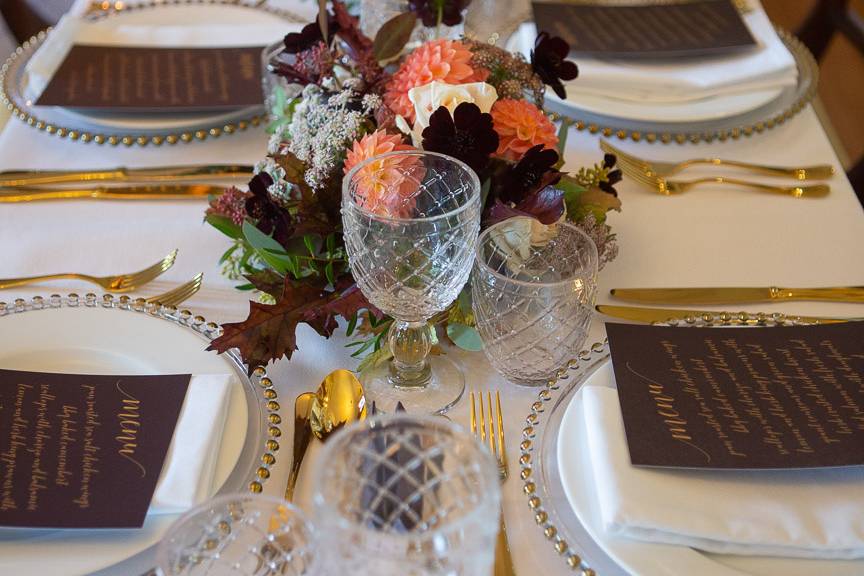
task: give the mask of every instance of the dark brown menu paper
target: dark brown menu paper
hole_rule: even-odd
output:
[[[24,372],[0,369],[0,526],[44,528],[137,528],[143,524],[177,421],[191,375],[123,376],[97,376]]]
[[[613,324],[606,325],[631,461],[635,465],[650,466],[743,469],[778,468],[802,468],[864,465],[864,321],[830,325],[752,328],[685,328]]]
[[[203,48],[174,48],[74,45],[35,104],[88,109],[118,109],[152,112],[188,111],[237,108],[262,104],[261,71],[261,47]]]
[[[730,0],[700,0],[644,4],[604,4],[574,0],[569,2],[533,2],[533,10],[538,32],[542,31],[561,37],[570,44],[571,54],[578,55],[644,59],[682,57],[730,53],[751,48],[756,44],[741,16]]]

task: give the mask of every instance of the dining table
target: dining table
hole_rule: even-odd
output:
[[[777,165],[831,164],[835,170],[829,196],[822,198],[779,196],[730,187],[707,185],[679,195],[664,196],[626,178],[616,186],[623,208],[607,216],[621,248],[618,257],[599,272],[597,304],[617,303],[609,294],[611,288],[678,286],[848,286],[864,284],[864,213],[815,110],[808,105],[792,118],[760,133],[698,144],[652,143],[613,138],[613,145],[638,156],[660,160],[713,156]],[[249,293],[240,291],[221,273],[219,259],[231,241],[204,222],[204,200],[154,201],[72,200],[0,204],[0,278],[66,270],[102,275],[141,268],[175,248],[180,252],[173,268],[140,291],[145,296],[166,290],[203,271],[202,290],[181,306],[216,323],[243,321],[248,312]],[[76,142],[37,130],[16,118],[8,118],[0,133],[0,170],[93,169],[120,166],[139,167],[181,164],[255,163],[265,156],[268,138],[263,126],[190,143],[132,146]],[[503,488],[504,514],[517,573],[555,575],[572,573],[537,527],[518,473],[519,441],[538,389],[511,384],[492,369],[483,354],[447,348],[465,366],[469,390],[500,390],[512,471]],[[263,492],[281,496],[289,473],[293,398],[302,392],[315,389],[329,371],[339,368],[357,369],[359,360],[351,357],[344,331],[325,339],[303,324],[297,332],[298,349],[290,360],[280,359],[267,369],[276,384],[282,408],[282,447]],[[843,317],[864,317],[859,304],[816,302],[784,302],[734,306],[731,311],[776,312]],[[564,155],[568,166],[590,165],[602,160],[598,135],[571,127]],[[1,302],[41,295],[96,292],[92,287],[70,280],[0,291]],[[595,313],[586,346],[605,338],[605,322],[617,321]],[[467,394],[446,416],[467,427],[469,416]],[[295,1],[279,3],[312,20],[317,3]],[[146,572],[148,565],[99,571],[101,576]],[[73,10],[86,10],[90,0],[78,0]],[[704,173],[704,169],[693,168],[693,177]]]

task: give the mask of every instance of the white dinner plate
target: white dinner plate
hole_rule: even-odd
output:
[[[126,11],[97,21],[96,26],[112,27],[120,23],[131,26],[149,26],[174,25],[185,22],[199,26],[214,26],[237,25],[266,27],[281,26],[287,30],[290,25],[281,17],[272,12],[240,6],[224,5],[217,4],[205,7],[193,5],[174,5],[166,4],[144,9]],[[238,118],[249,117],[262,110],[261,106],[229,111],[157,114],[113,112],[65,108],[61,111],[71,118],[104,128],[134,130],[168,130],[172,131],[192,129],[203,124],[228,123]],[[191,47],[203,47],[219,45],[221,38],[197,38],[184,46]],[[280,38],[259,38],[262,47]]]
[[[766,105],[780,97],[784,91],[783,87],[712,96],[700,99],[673,101],[647,101],[643,99],[632,98],[625,94],[619,96],[579,92],[577,78],[573,87],[567,86],[567,96],[563,99],[557,96],[551,89],[547,89],[545,97],[554,109],[566,112],[587,112],[618,119],[654,123],[677,123],[702,122],[725,119],[747,113]],[[508,42],[507,49],[521,53],[528,59],[537,33],[533,23],[526,23]]]
[[[586,93],[580,93],[573,90],[568,91],[566,100],[561,99],[551,91],[547,91],[546,98],[572,110],[580,110],[629,120],[666,123],[708,121],[722,119],[754,110],[776,99],[784,89],[777,88],[746,93],[732,94],[682,102],[656,102],[648,103]]]
[[[263,450],[267,427],[265,403],[256,399],[260,392],[250,381],[241,365],[230,357],[205,351],[209,340],[193,327],[145,312],[84,305],[83,301],[76,307],[48,307],[0,315],[0,368],[47,372],[93,374],[223,374],[236,373],[214,477],[214,485],[221,492],[246,490]],[[0,531],[0,574],[12,576],[79,576],[117,564],[142,553],[148,554],[177,515],[148,515],[143,528],[130,530],[23,530],[7,528]]]
[[[35,106],[33,90],[28,84],[27,65],[38,49],[51,35],[50,31],[38,35],[23,44],[20,50],[10,56],[2,73],[2,100],[18,108],[16,114],[41,130],[50,124],[52,132],[64,137],[73,133],[87,141],[103,142],[113,138],[132,143],[162,142],[165,138],[174,137],[189,141],[203,138],[185,136],[201,132],[206,136],[212,131],[229,133],[252,123],[258,125],[264,114],[264,104],[227,110],[149,114],[145,112],[129,112],[76,109],[53,106]],[[263,47],[281,38],[284,34],[298,29],[301,19],[289,11],[249,0],[207,0],[172,0],[172,2],[133,2],[124,4],[121,10],[111,10],[91,19],[90,25],[110,29],[117,25],[150,27],[190,25],[199,29],[209,27],[221,31],[213,36],[197,33],[183,39],[182,45],[191,47],[259,45]],[[267,29],[268,33],[256,36],[254,40],[226,37],[228,28],[238,26],[248,29]],[[123,43],[122,38],[110,37],[108,44]]]
[[[604,552],[629,573],[644,576],[692,575],[707,576],[814,576],[858,576],[864,573],[864,560],[850,561],[742,556],[711,554],[687,547],[638,541],[606,534],[602,525],[595,490],[583,413],[581,389],[586,386],[616,387],[611,362],[607,359],[596,371],[587,378],[582,386],[571,389],[572,398],[566,407],[557,435],[557,465],[566,498],[588,535]],[[597,576],[605,576],[603,569],[597,569]]]

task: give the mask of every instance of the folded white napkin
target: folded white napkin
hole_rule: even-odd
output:
[[[716,553],[811,558],[842,559],[864,558],[864,467],[784,471],[703,471],[642,468],[631,466],[617,391],[612,388],[589,386],[582,390],[585,422],[603,526],[610,534],[646,541],[681,545]]]
[[[214,474],[229,404],[233,376],[229,374],[192,375],[170,446],[149,509],[150,514],[176,513],[192,507],[211,497],[218,486],[214,486]]]
[[[588,94],[606,96],[622,100],[665,103],[697,100],[722,95],[743,93],[794,86],[797,81],[797,69],[794,58],[778,36],[762,7],[755,4],[752,10],[743,17],[758,45],[755,49],[730,55],[664,62],[653,61],[647,62],[583,57],[573,58],[579,67],[579,78],[566,83],[568,95]],[[517,33],[520,49],[527,55],[533,47],[537,32],[535,24],[522,25]]]
[[[264,46],[277,41],[289,32],[298,30],[300,25],[288,23],[269,25],[248,25],[244,24],[230,25],[207,24],[161,25],[126,25],[106,26],[104,22],[91,22],[67,14],[58,23],[28,63],[26,94],[31,100],[39,97],[73,44],[134,46],[195,47],[221,47]]]

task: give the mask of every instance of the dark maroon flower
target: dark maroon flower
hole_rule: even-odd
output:
[[[545,224],[555,223],[565,211],[563,191],[554,187],[559,181],[562,175],[555,167],[559,158],[556,151],[538,145],[529,149],[518,163],[503,170],[496,171],[493,178],[492,191],[494,199],[484,219],[484,223],[488,225],[515,216],[531,216]]]
[[[246,201],[245,206],[248,216],[255,221],[256,227],[264,233],[272,235],[275,240],[283,246],[287,246],[294,228],[292,219],[289,213],[274,201],[267,190],[274,182],[271,176],[264,171],[253,176],[249,183],[249,189],[252,194]]]
[[[493,120],[490,114],[481,112],[476,104],[464,102],[457,106],[452,117],[447,107],[440,106],[430,117],[429,125],[422,132],[422,146],[424,150],[445,154],[461,160],[479,174],[488,163],[490,155],[496,151],[499,143],[499,138],[493,127]]]
[[[569,81],[575,79],[578,75],[578,67],[574,62],[566,60],[570,50],[569,44],[560,37],[552,37],[547,32],[542,32],[536,37],[534,50],[531,51],[531,62],[533,70],[542,80],[546,84],[552,87],[556,94],[562,99],[566,98],[566,92],[561,80]]]
[[[606,153],[604,156],[603,167],[610,171],[606,174],[607,180],[599,182],[598,187],[605,192],[611,194],[616,197],[618,197],[617,191],[613,186],[622,180],[622,173],[620,169],[610,170],[615,166],[617,159],[615,155]]]
[[[552,149],[545,149],[541,143],[529,149],[518,163],[510,168],[497,179],[500,183],[497,192],[498,198],[505,202],[520,202],[528,195],[548,186],[556,184],[561,179],[561,173],[554,167],[559,159],[558,153]]]
[[[470,3],[470,0],[409,0],[409,10],[415,13],[421,20],[424,26],[429,27],[433,27],[437,26],[439,22],[447,26],[454,26],[462,23],[462,13]]]
[[[301,31],[287,34],[284,38],[285,53],[296,54],[302,52],[311,48],[320,42],[324,42],[324,40],[319,23],[316,18],[316,21],[310,23],[303,27]],[[338,31],[338,24],[333,14],[327,13],[328,25],[328,40],[326,43],[329,47],[329,42]]]
[[[546,225],[552,224],[558,221],[564,213],[565,208],[563,199],[564,195],[563,191],[552,186],[548,186],[526,196],[523,200],[514,206],[496,199],[484,218],[484,227],[517,216],[526,216],[534,218]]]

